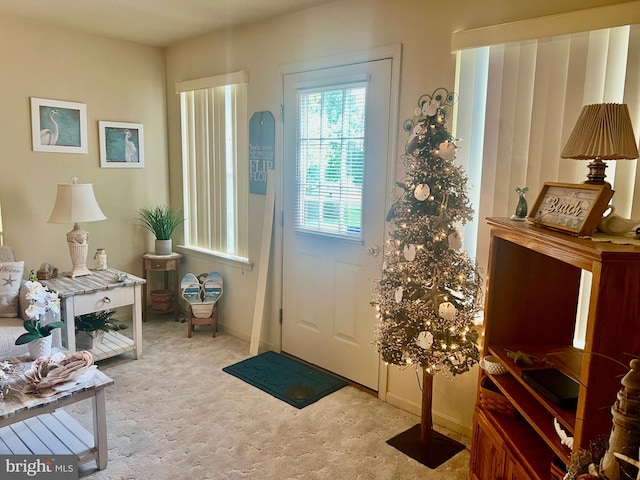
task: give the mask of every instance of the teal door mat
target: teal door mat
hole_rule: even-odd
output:
[[[295,407],[301,409],[334,392],[347,385],[342,379],[332,376],[295,360],[271,351],[259,355],[223,368],[222,370],[246,382]]]

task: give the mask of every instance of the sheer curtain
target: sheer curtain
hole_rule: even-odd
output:
[[[457,157],[469,171],[477,220],[467,226],[465,236],[470,253],[475,254],[481,267],[487,266],[489,234],[484,219],[490,216],[509,216],[514,213],[518,197],[515,187],[529,187],[527,198],[530,208],[545,182],[554,181],[579,183],[586,179],[587,162],[559,158],[561,151],[574,126],[583,105],[608,102],[628,104],[636,136],[640,131],[640,24],[468,49],[458,51],[457,88],[459,95],[454,134],[462,139]],[[635,188],[640,174],[636,160],[630,161],[607,162],[607,179],[616,191],[612,202],[616,207],[616,213],[628,217],[640,218],[640,188]]]

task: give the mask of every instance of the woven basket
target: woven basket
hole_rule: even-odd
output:
[[[163,312],[168,311],[173,309],[174,303],[174,291],[166,289],[161,290],[154,290],[150,292],[151,302],[151,308],[156,311]]]
[[[486,409],[511,417],[516,417],[517,412],[513,405],[509,401],[497,388],[487,376],[481,382],[479,394],[480,404]]]

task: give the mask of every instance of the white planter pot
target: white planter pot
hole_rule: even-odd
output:
[[[40,357],[46,356],[50,356],[51,352],[52,341],[52,337],[50,334],[49,336],[36,339],[32,341],[27,344],[29,350],[30,358],[34,360]]]
[[[171,239],[165,240],[157,240],[156,238],[155,243],[155,254],[158,255],[171,255],[172,251],[172,241]]]
[[[76,350],[91,350],[97,345],[101,344],[103,340],[105,331],[100,330],[86,332],[88,331],[76,331]]]

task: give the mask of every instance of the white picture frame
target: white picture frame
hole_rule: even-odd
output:
[[[144,168],[144,137],[143,124],[137,123],[116,122],[108,121],[99,121],[99,130],[100,160],[102,168]]]
[[[86,104],[74,102],[31,97],[32,151],[44,152],[88,154],[87,132],[87,109]]]

